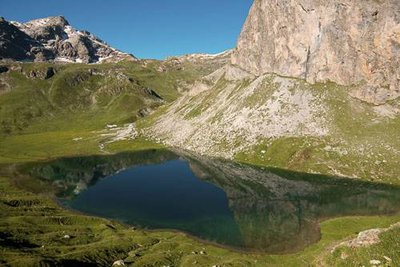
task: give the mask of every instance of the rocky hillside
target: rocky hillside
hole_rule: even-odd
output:
[[[285,76],[295,77],[303,79],[310,83],[331,81],[343,85],[357,85],[351,94],[365,101],[376,104],[382,104],[389,100],[393,100],[400,96],[400,5],[398,0],[379,1],[375,0],[336,0],[332,1],[314,0],[255,0],[238,42],[237,49],[231,62],[257,75],[268,73],[275,73]]]
[[[231,62],[195,83],[187,93],[170,105],[165,114],[154,115],[151,126],[145,132],[169,145],[181,147],[209,155],[234,159],[257,164],[303,171],[362,178],[398,181],[400,149],[400,142],[395,137],[400,129],[400,101],[398,73],[399,60],[398,17],[399,4],[394,1],[346,1],[342,2],[310,1],[306,4],[299,0],[284,1],[255,0],[231,59]]]
[[[231,57],[233,53],[233,50],[227,50],[217,54],[189,54],[181,56],[174,57],[170,57],[166,59],[167,63],[169,61],[186,62],[190,62],[194,64],[211,65],[215,67],[218,66],[217,69],[225,65],[230,62]]]
[[[25,23],[13,22],[7,22],[4,18],[0,18],[0,59],[7,59],[19,61],[49,61],[86,63],[109,62],[116,62],[124,60],[137,60],[133,56],[117,50],[87,31],[80,31],[73,28],[64,17],[59,16],[33,20]]]

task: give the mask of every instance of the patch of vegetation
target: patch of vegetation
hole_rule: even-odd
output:
[[[270,140],[260,141],[258,145],[252,148],[247,151],[242,152],[236,155],[236,159],[239,161],[246,162],[261,166],[268,166],[282,168],[289,168],[289,163],[293,161],[293,164],[301,164],[296,159],[299,154],[306,154],[308,150],[306,149],[311,145],[311,140],[301,138],[289,137],[287,138],[282,138],[275,140]],[[309,159],[309,155],[302,157],[306,160]]]
[[[119,141],[107,144],[104,144],[104,138],[100,136],[97,132],[75,131],[61,131],[57,132],[48,132],[33,134],[14,135],[0,139],[0,164],[16,163],[38,161],[68,156],[93,155],[133,150],[159,149],[164,147],[163,146],[139,137],[134,140],[127,140]],[[105,145],[102,150],[101,144]]]

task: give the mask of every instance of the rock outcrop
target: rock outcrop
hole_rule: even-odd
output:
[[[221,67],[225,65],[230,62],[230,57],[232,56],[233,50],[230,49],[217,54],[189,54],[181,56],[167,58],[166,61],[177,61],[181,63],[184,62],[188,62],[200,64],[210,64],[217,65]]]
[[[381,104],[400,96],[400,2],[396,0],[340,0],[327,1],[319,0],[255,0],[238,42],[237,48],[232,58],[232,63],[258,76],[267,73],[276,73],[280,75],[301,78],[311,83],[330,81],[343,85],[358,85],[352,95],[370,103]]]
[[[33,20],[26,23],[13,22],[9,22],[2,18],[0,20],[0,59],[9,59],[19,61],[52,61],[71,62],[86,63],[109,62],[117,62],[123,60],[137,60],[133,56],[122,52],[110,46],[92,34],[86,31],[79,31],[73,28],[63,16],[45,18]]]

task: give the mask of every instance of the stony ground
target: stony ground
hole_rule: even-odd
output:
[[[378,107],[353,98],[349,94],[350,88],[330,83],[311,85],[301,80],[268,74],[259,77],[255,77],[236,67],[228,65],[208,76],[193,86],[191,90],[169,106],[163,113],[156,113],[148,119],[144,133],[168,145],[180,147],[200,153],[244,161],[266,166],[284,167],[296,170],[394,182],[399,182],[396,176],[400,171],[398,161],[400,154],[400,142],[393,138],[400,127],[399,106],[398,100]]]

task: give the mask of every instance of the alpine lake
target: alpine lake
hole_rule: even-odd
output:
[[[90,215],[113,219],[141,229],[182,231],[195,238],[233,249],[238,250],[279,254],[296,252],[321,239],[319,224],[324,219],[347,216],[391,215],[400,212],[400,187],[344,178],[338,178],[321,175],[300,173],[271,168],[267,169],[213,158],[209,158],[185,152],[174,152],[167,150],[148,150],[140,152],[129,152],[112,155],[63,158],[50,161],[25,164],[18,167],[20,175],[28,176],[46,188],[51,188],[60,204],[67,208]]]

